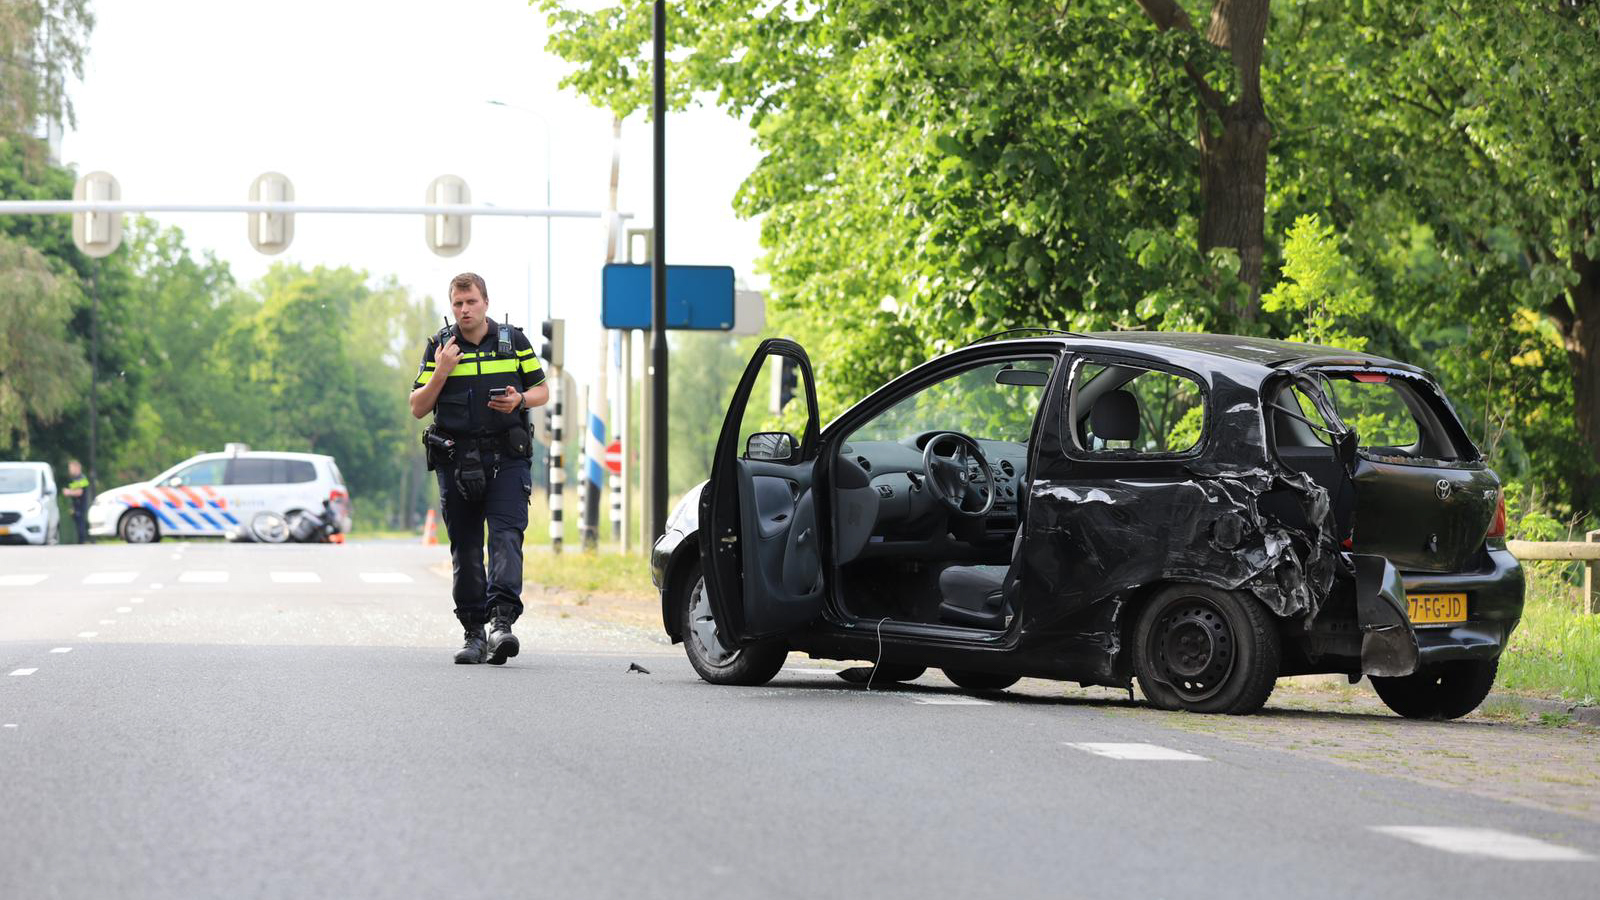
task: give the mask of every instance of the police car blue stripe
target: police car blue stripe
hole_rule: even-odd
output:
[[[195,513],[207,522],[213,529],[222,530],[221,526],[218,522],[205,512],[203,511]]]
[[[143,507],[154,514],[166,527],[173,528],[177,527],[171,519],[155,505],[148,504]]]
[[[200,528],[199,524],[182,511],[177,511],[175,514],[191,528],[196,529]]]

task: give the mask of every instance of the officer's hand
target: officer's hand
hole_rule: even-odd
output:
[[[436,371],[442,375],[448,375],[457,365],[461,358],[461,351],[455,344],[456,338],[453,334],[437,350],[435,356]]]
[[[513,390],[499,397],[491,397],[488,402],[489,407],[499,412],[510,413],[519,409],[522,404],[522,395]]]

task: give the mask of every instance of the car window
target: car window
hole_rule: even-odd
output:
[[[231,485],[256,485],[277,483],[281,482],[282,461],[270,458],[235,458],[229,462],[227,470],[227,483]]]
[[[39,483],[39,478],[36,472],[28,469],[16,468],[0,469],[0,494],[21,493],[29,493],[35,491]]]
[[[327,463],[334,484],[341,486],[345,484],[342,474],[337,465],[331,458]]]
[[[1375,374],[1331,378],[1326,381],[1328,393],[1340,418],[1357,432],[1359,447],[1392,450],[1416,447],[1421,435],[1417,420],[1399,393],[1399,385],[1386,376]]]
[[[794,449],[803,440],[808,418],[808,411],[802,374],[797,364],[787,357],[775,354],[768,356],[757,377],[741,418],[737,448],[738,456],[745,456],[750,436],[756,433],[782,432],[791,435],[795,442]]]
[[[1075,373],[1070,407],[1078,418],[1074,432],[1080,451],[1114,453],[1121,455],[1159,455],[1189,452],[1199,443],[1204,430],[1204,395],[1200,383],[1192,377],[1138,366],[1084,362]]]
[[[314,466],[309,461],[288,459],[278,461],[282,470],[281,476],[277,479],[283,483],[306,483],[314,481],[316,477]]]
[[[1027,443],[1053,362],[1046,359],[1018,359],[993,362],[952,375],[895,403],[849,436],[850,441],[899,441],[932,431],[956,431],[978,439]]]
[[[195,463],[180,470],[160,483],[164,486],[216,486],[224,484],[225,465],[226,461],[221,459],[212,459]]]

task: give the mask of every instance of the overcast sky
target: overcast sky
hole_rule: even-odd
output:
[[[466,179],[474,202],[510,206],[544,206],[546,129],[535,114],[488,105],[492,99],[536,111],[550,123],[552,203],[557,208],[604,208],[611,155],[611,116],[556,85],[567,66],[545,51],[544,16],[520,0],[456,0],[432,3],[361,0],[285,0],[267,5],[205,0],[99,0],[84,81],[72,91],[78,125],[63,138],[62,159],[82,173],[102,169],[118,177],[124,200],[220,202],[247,200],[251,181],[266,170],[289,176],[298,201],[359,204],[420,204],[430,180],[447,172]],[[212,250],[247,284],[277,261],[360,267],[374,276],[392,275],[444,306],[444,287],[455,272],[472,269],[487,278],[493,315],[508,311],[519,325],[544,318],[546,269],[544,223],[510,218],[477,218],[468,250],[454,258],[439,258],[426,248],[421,217],[298,216],[293,245],[277,258],[259,255],[247,241],[245,214],[162,214],[161,222],[183,228],[191,248]],[[759,252],[757,225],[733,216],[731,197],[758,160],[748,127],[715,110],[699,109],[668,118],[668,257],[673,263],[730,264],[750,287],[766,283],[752,271]],[[556,220],[553,233],[554,314],[568,320],[569,361],[591,366],[599,328],[599,274],[604,252],[603,226],[592,220]],[[642,226],[651,223],[650,129],[642,114],[624,122],[619,207]]]

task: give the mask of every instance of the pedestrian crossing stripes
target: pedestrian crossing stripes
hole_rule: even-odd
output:
[[[1149,743],[1116,743],[1094,742],[1074,743],[1070,742],[1065,745],[1096,755],[1119,760],[1152,761],[1207,761],[1206,757]]]
[[[1596,857],[1581,850],[1547,842],[1534,838],[1489,828],[1434,826],[1372,826],[1372,830],[1444,852],[1514,861],[1592,861]]]

